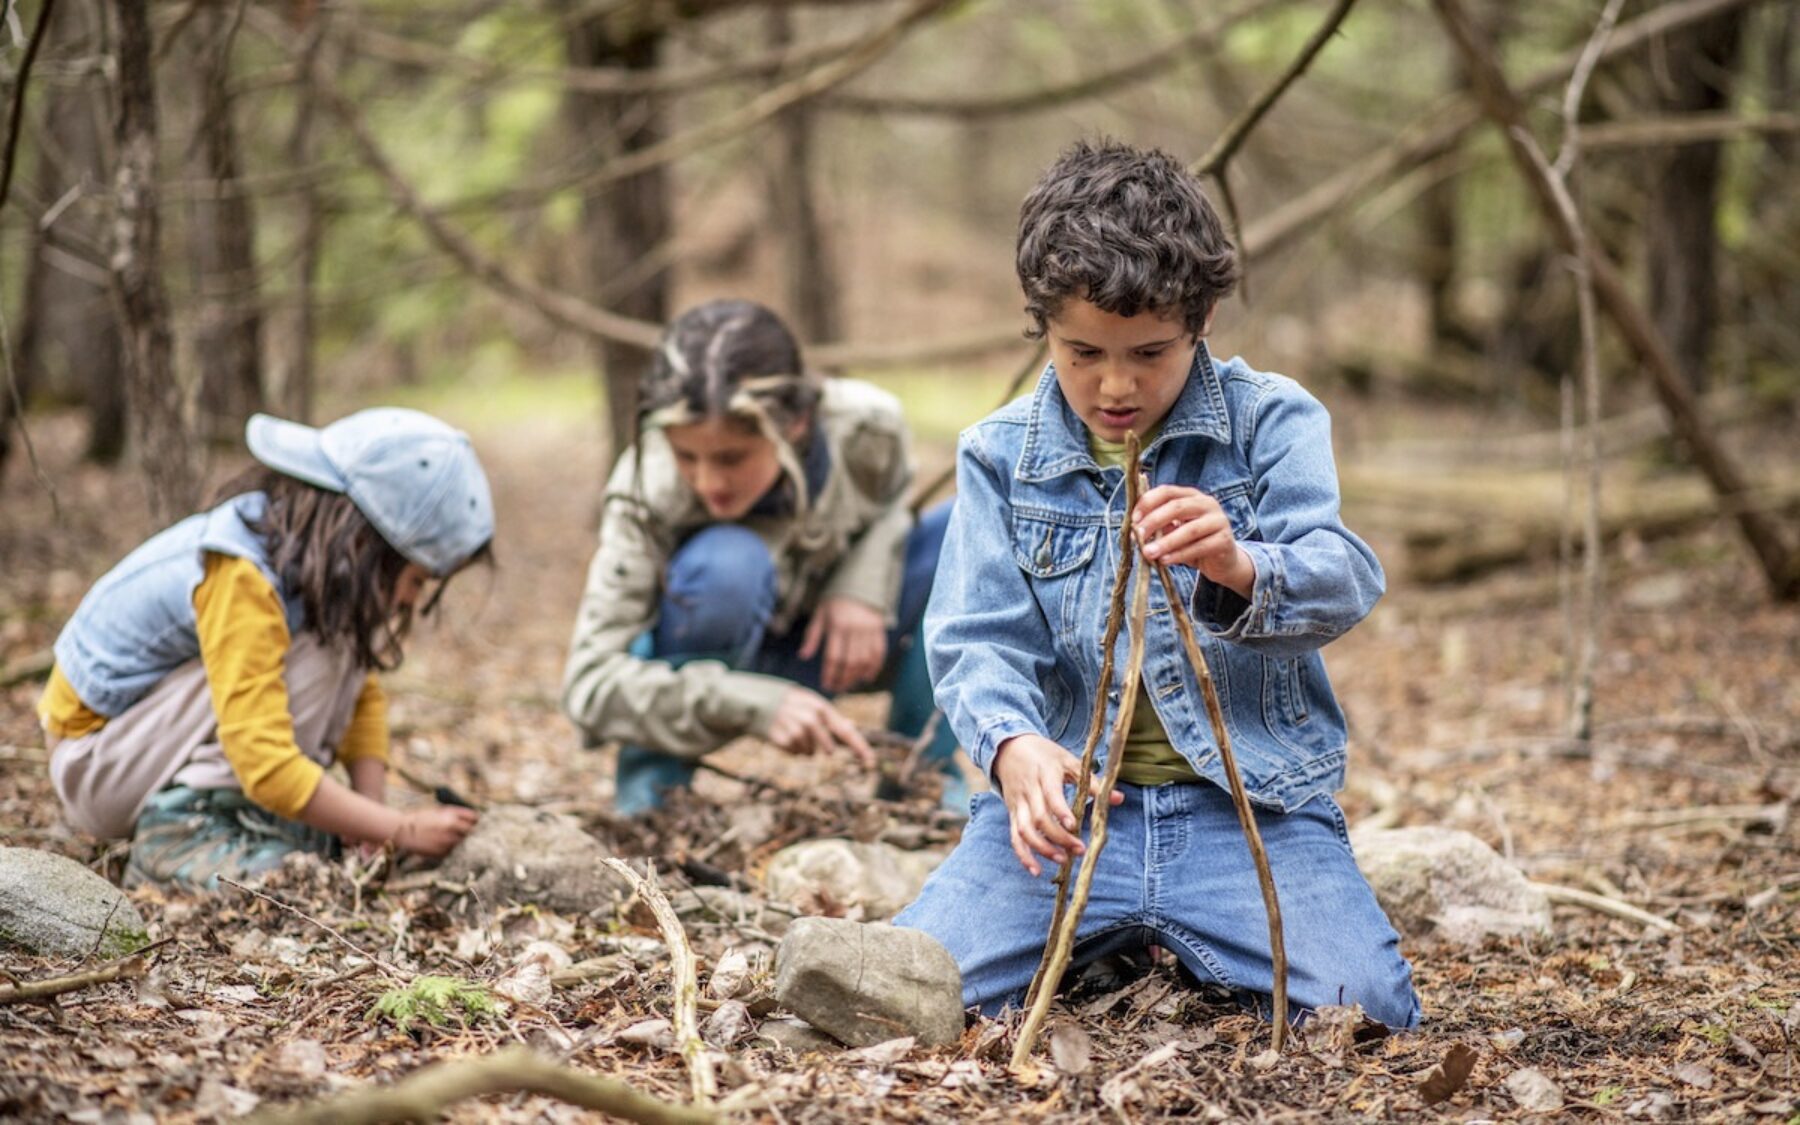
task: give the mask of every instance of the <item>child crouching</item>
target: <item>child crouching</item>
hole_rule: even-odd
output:
[[[320,430],[259,415],[246,427],[249,450],[262,464],[226,486],[217,505],[152,536],[90,589],[55,645],[56,665],[37,709],[50,751],[52,780],[70,824],[100,838],[132,839],[126,882],[172,883],[205,888],[270,869],[291,851],[331,852],[339,839],[441,856],[465,836],[477,818],[469,809],[438,807],[402,813],[384,804],[388,735],[385,698],[376,673],[398,666],[414,608],[430,613],[450,576],[490,551],[494,515],[488,483],[467,436],[417,411],[385,408],[359,412]],[[324,772],[336,761],[346,766],[347,787]]]

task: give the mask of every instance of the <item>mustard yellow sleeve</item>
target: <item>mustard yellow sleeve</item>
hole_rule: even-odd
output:
[[[78,695],[58,665],[53,665],[50,676],[37,706],[40,723],[47,733],[59,739],[72,739],[81,737],[105,726],[107,718],[88,708]]]
[[[291,638],[278,594],[256,566],[246,559],[208,552],[205,563],[205,576],[193,595],[200,652],[211,693],[223,753],[249,800],[278,815],[295,819],[312,799],[324,769],[305,756],[297,745],[284,673]]]
[[[390,739],[387,718],[387,699],[376,673],[371,670],[360,692],[350,721],[337,750],[336,760],[343,763],[361,759],[371,759],[386,762],[389,758]]]

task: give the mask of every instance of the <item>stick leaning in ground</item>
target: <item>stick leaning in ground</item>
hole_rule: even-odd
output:
[[[659,888],[620,859],[609,857],[603,860],[607,867],[629,881],[654,914],[670,953],[674,980],[673,1029],[679,1050],[688,1067],[694,1101],[701,1106],[709,1106],[716,1095],[717,1085],[707,1048],[698,1031],[698,984],[695,958],[678,915]]]
[[[1131,585],[1131,614],[1127,660],[1120,686],[1120,702],[1112,730],[1099,799],[1093,801],[1088,846],[1069,894],[1068,876],[1077,858],[1072,854],[1066,859],[1058,876],[1058,896],[1042,960],[1029,991],[1028,1013],[1015,1044],[1011,1065],[1016,1071],[1027,1066],[1057,988],[1071,958],[1080,921],[1088,899],[1093,876],[1106,841],[1110,793],[1115,788],[1136,703],[1143,662],[1149,579],[1148,568],[1136,567]],[[1076,784],[1078,824],[1088,806],[1087,795],[1096,739],[1107,706],[1107,674],[1105,670],[1095,701],[1095,718]],[[1130,516],[1140,494],[1136,471],[1127,471],[1126,502],[1121,533],[1120,575],[1115,584],[1115,600],[1122,591],[1126,573],[1134,568],[1130,534]],[[1110,667],[1113,641],[1117,636],[1118,613],[1109,614],[1104,663]],[[1127,433],[1127,464],[1135,467],[1139,452],[1137,435]]]
[[[1279,1053],[1284,1043],[1287,1027],[1287,964],[1283,930],[1277,894],[1268,859],[1237,765],[1214,682],[1197,640],[1189,614],[1166,564],[1155,562],[1154,566],[1185,652],[1199,682],[1236,811],[1254,862],[1267,913],[1273,972],[1273,1049]]]

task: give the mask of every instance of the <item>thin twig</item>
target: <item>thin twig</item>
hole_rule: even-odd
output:
[[[1143,667],[1148,604],[1149,568],[1136,566],[1132,583],[1127,663],[1119,687],[1120,700],[1111,731],[1104,773],[1093,801],[1088,843],[1065,908],[1054,913],[1044,958],[1029,990],[1033,999],[1015,1044],[1010,1066],[1016,1071],[1023,1070],[1028,1064],[1058,986],[1072,956],[1077,933],[1106,840],[1110,798],[1125,756],[1125,745],[1135,711]],[[1126,445],[1126,500],[1121,540],[1124,548],[1119,564],[1122,571],[1132,565],[1130,518],[1139,496],[1138,477],[1134,469],[1139,455],[1138,436],[1128,431]],[[1077,779],[1078,807],[1087,805],[1086,793],[1091,783],[1090,760],[1084,755],[1083,768]],[[1071,854],[1059,879],[1058,901],[1062,901],[1064,879],[1075,857]],[[1095,707],[1103,716],[1106,696],[1103,690]]]
[[[1031,374],[1042,372],[1047,350],[1047,341],[1039,340],[1032,352],[1017,370],[996,404],[995,409],[1003,407],[1015,397]],[[912,511],[916,517],[935,496],[954,479],[956,466],[954,460],[934,478],[916,492],[911,504]]]
[[[470,1098],[495,1094],[533,1093],[647,1125],[701,1125],[719,1120],[710,1110],[672,1104],[638,1091],[619,1081],[586,1074],[551,1062],[521,1046],[485,1056],[459,1058],[427,1066],[390,1087],[366,1088],[291,1110],[266,1112],[250,1120],[265,1125],[364,1125],[396,1121],[426,1122],[438,1120],[449,1105]]]
[[[1534,882],[1532,886],[1542,892],[1551,903],[1577,906],[1650,927],[1666,933],[1679,932],[1680,927],[1674,923],[1616,898],[1570,887]]]
[[[649,866],[650,879],[641,875],[622,860],[608,856],[603,861],[608,868],[628,880],[655,916],[671,957],[674,991],[672,1024],[678,1048],[688,1067],[694,1102],[702,1106],[710,1105],[717,1095],[717,1084],[706,1046],[698,1031],[698,982],[696,961],[679,917],[666,897],[654,883],[654,865]]]
[[[3,209],[8,199],[17,161],[17,149],[23,123],[25,100],[30,70],[45,39],[49,21],[55,6],[55,0],[43,0],[36,22],[28,42],[14,81],[4,155],[4,166],[0,168],[0,209]]]
[[[150,944],[98,968],[77,973],[31,981],[17,982],[8,986],[0,986],[0,1006],[23,1003],[43,1002],[62,994],[121,979],[141,975],[143,957],[175,940],[172,936]]]
[[[1356,0],[1336,0],[1334,8],[1282,74],[1267,88],[1232,122],[1204,156],[1191,167],[1196,175],[1212,175],[1222,180],[1227,165],[1253,129],[1293,83],[1307,70],[1314,59],[1335,34]]]
[[[1189,614],[1166,564],[1158,562],[1154,566],[1185,652],[1201,689],[1234,805],[1256,869],[1267,916],[1273,971],[1273,1050],[1281,1051],[1287,1030],[1287,963],[1283,928],[1275,883],[1260,833],[1239,772],[1214,681],[1195,634]]]
[[[378,967],[397,983],[409,982],[416,974],[391,963],[359,947],[336,928],[276,896],[237,882],[221,874],[218,881],[269,903],[300,918],[325,932],[356,954]]]

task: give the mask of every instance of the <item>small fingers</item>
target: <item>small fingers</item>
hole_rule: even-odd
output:
[[[819,650],[821,640],[824,636],[825,614],[815,612],[804,631],[802,644],[798,652],[799,659],[811,660]]]
[[[871,747],[856,726],[834,708],[827,704],[823,713],[828,729],[840,743],[848,747],[863,766],[872,768],[875,764],[875,757]]]

